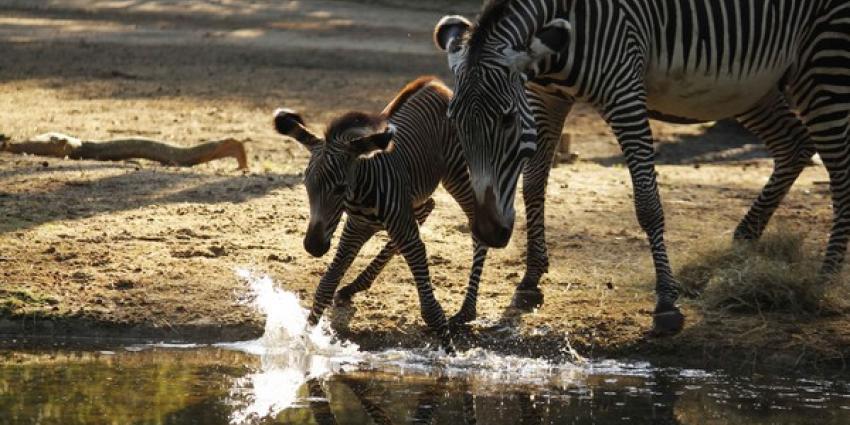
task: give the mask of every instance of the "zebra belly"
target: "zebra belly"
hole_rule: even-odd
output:
[[[751,109],[773,89],[777,86],[785,71],[781,68],[771,72],[767,70],[747,76],[718,78],[714,75],[706,75],[702,73],[675,71],[650,72],[646,77],[645,84],[647,91],[647,106],[658,117],[671,117],[670,121],[692,121],[696,122],[713,121],[733,117]]]

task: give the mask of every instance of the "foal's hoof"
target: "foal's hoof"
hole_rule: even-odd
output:
[[[661,312],[658,312],[653,315],[653,328],[651,332],[651,336],[656,337],[663,337],[672,336],[678,334],[684,328],[685,317],[677,307],[673,307],[673,309]]]
[[[352,303],[352,298],[353,297],[338,293],[334,297],[334,306],[344,308],[351,307]]]
[[[511,307],[526,312],[530,312],[543,305],[544,300],[544,296],[541,290],[537,288],[532,289],[520,289],[516,290],[511,303]]]
[[[469,313],[462,310],[456,314],[449,319],[449,325],[450,329],[456,329],[461,328],[465,326],[476,319],[476,313]]]

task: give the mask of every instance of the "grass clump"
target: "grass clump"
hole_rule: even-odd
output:
[[[832,314],[842,312],[848,308],[846,283],[842,278],[826,279],[818,274],[821,261],[820,256],[805,248],[804,238],[799,234],[773,232],[765,234],[758,242],[710,242],[708,246],[696,253],[678,275],[686,294],[699,299],[703,307],[712,310],[726,310],[757,313],[774,311],[781,312],[815,314]]]
[[[46,305],[54,305],[58,304],[58,299],[47,295],[34,293],[24,289],[0,289],[0,317],[9,316],[13,316],[28,307],[42,307]]]

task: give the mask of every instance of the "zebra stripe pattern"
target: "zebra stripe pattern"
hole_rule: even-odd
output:
[[[380,116],[355,112],[344,115],[330,124],[324,139],[310,133],[299,116],[292,111],[280,110],[275,114],[275,124],[280,133],[293,136],[311,150],[311,159],[304,174],[311,211],[305,246],[312,255],[320,256],[326,253],[343,211],[348,215],[335,257],[317,288],[308,322],[314,326],[334,297],[339,304],[349,303],[355,293],[368,289],[389,260],[398,252],[404,257],[413,275],[419,296],[422,316],[429,327],[439,333],[444,349],[452,350],[449,325],[465,323],[475,318],[478,288],[488,248],[475,240],[472,266],[466,295],[460,311],[449,322],[433,293],[425,246],[420,237],[418,226],[425,221],[434,208],[433,193],[441,182],[472,222],[474,199],[462,150],[449,123],[445,118],[451,91],[433,77],[424,77],[408,84]],[[363,245],[379,230],[387,230],[391,239],[380,253],[352,283],[336,291],[338,284]]]
[[[616,134],[631,174],[637,218],[649,239],[657,277],[654,331],[659,334],[677,333],[685,321],[675,304],[679,287],[672,273],[664,241],[664,217],[656,179],[650,117],[675,122],[701,122],[735,117],[764,141],[775,160],[773,175],[735,231],[735,239],[757,239],[809,158],[817,151],[828,169],[835,217],[822,269],[826,277],[840,272],[850,235],[850,13],[850,3],[843,0],[651,0],[638,2],[621,0],[491,0],[475,25],[459,16],[445,16],[435,28],[435,41],[447,54],[456,82],[456,95],[449,109],[470,164],[470,172],[479,209],[489,209],[496,224],[510,221],[512,196],[521,165],[526,161],[532,135],[537,138],[536,149],[546,151],[575,98],[594,105]]]

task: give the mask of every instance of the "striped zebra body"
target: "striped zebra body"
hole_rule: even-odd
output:
[[[698,122],[734,117],[761,138],[776,161],[773,175],[735,232],[735,239],[757,239],[810,157],[818,151],[830,175],[835,219],[823,266],[824,275],[840,272],[850,234],[850,30],[850,2],[839,0],[503,0],[491,2],[475,25],[458,16],[444,17],[435,29],[435,42],[448,53],[450,66],[456,78],[456,94],[449,108],[468,158],[478,210],[491,211],[480,216],[494,219],[490,226],[509,227],[513,224],[513,194],[519,174],[526,161],[551,147],[575,98],[594,105],[617,136],[632,177],[636,215],[650,242],[657,276],[655,331],[662,334],[679,332],[684,319],[675,305],[679,287],[672,274],[664,241],[664,217],[655,177],[653,141],[649,123],[651,117],[677,122]]]
[[[348,215],[335,257],[318,286],[308,322],[314,326],[336,294],[336,303],[347,304],[355,293],[368,289],[388,261],[398,252],[404,257],[413,274],[419,296],[422,315],[428,326],[440,333],[444,347],[451,350],[448,326],[467,322],[475,317],[478,286],[488,248],[475,240],[472,266],[467,293],[460,311],[449,322],[433,293],[425,247],[419,233],[419,224],[423,223],[435,206],[431,196],[441,183],[472,221],[474,200],[462,150],[446,117],[451,91],[435,78],[423,77],[409,84],[381,115],[349,113],[331,123],[323,140],[308,131],[300,117],[288,110],[280,110],[274,115],[278,132],[295,138],[311,149],[311,159],[304,176],[312,211],[304,248],[316,257],[326,253],[343,211]],[[365,243],[379,230],[386,230],[391,240],[355,281],[337,291],[337,285]]]

